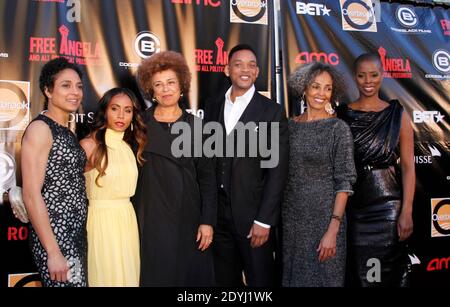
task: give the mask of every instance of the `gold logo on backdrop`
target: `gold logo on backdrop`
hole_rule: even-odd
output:
[[[19,274],[9,274],[8,281],[8,287],[42,287],[42,284],[40,280],[39,274],[35,273],[21,273]]]
[[[374,6],[371,0],[340,0],[342,22],[342,26],[343,30],[348,31],[358,31],[377,32],[376,19],[375,15]]]
[[[23,131],[27,126],[29,122],[30,90],[30,82],[18,81],[0,80],[0,130],[16,130]]]
[[[450,198],[431,198],[431,236],[434,237],[450,236]]]
[[[261,24],[268,25],[268,0],[230,0],[230,23],[246,23]]]

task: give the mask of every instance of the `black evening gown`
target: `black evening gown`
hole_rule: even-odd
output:
[[[140,285],[148,287],[198,287],[215,286],[215,280],[211,247],[202,252],[198,248],[199,244],[196,240],[197,231],[200,224],[206,224],[215,226],[217,213],[217,200],[214,164],[212,159],[204,157],[175,157],[172,152],[171,144],[179,136],[171,133],[171,128],[168,124],[157,122],[154,116],[154,108],[150,108],[145,115],[148,141],[143,154],[146,161],[139,171],[138,183],[133,201],[136,210],[140,232],[141,254],[141,264]],[[194,121],[199,120],[184,111],[178,122],[184,122],[194,132]],[[197,123],[201,130],[201,123]],[[194,148],[194,140],[191,147]]]
[[[397,223],[401,209],[402,191],[401,174],[398,163],[399,157],[399,138],[403,108],[398,101],[393,100],[388,107],[379,112],[368,112],[349,109],[346,105],[338,109],[338,116],[348,123],[352,132],[354,139],[355,162],[357,170],[357,181],[354,187],[354,195],[350,197],[347,209],[348,229],[347,286],[362,287],[398,287],[407,285],[406,252],[404,244],[398,241]]]

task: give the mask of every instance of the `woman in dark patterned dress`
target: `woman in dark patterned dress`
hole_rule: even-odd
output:
[[[361,287],[392,286],[405,286],[407,271],[406,265],[407,259],[404,242],[411,234],[413,229],[412,208],[415,186],[415,173],[413,155],[413,132],[409,116],[397,100],[387,102],[378,98],[383,76],[383,67],[378,54],[364,54],[356,59],[354,66],[355,78],[360,95],[358,99],[339,110],[339,116],[348,123],[354,137],[355,159],[358,175],[358,180],[354,187],[355,193],[350,201],[347,213],[349,226],[348,239],[348,285]],[[378,273],[373,264],[376,258],[379,262]]]
[[[282,207],[282,236],[283,268],[282,285],[286,287],[344,287],[346,254],[346,226],[344,214],[348,196],[352,191],[352,185],[356,179],[353,157],[353,141],[349,127],[345,122],[335,117],[331,103],[342,94],[344,86],[340,76],[333,67],[320,63],[312,63],[295,70],[289,79],[289,89],[308,106],[306,112],[289,121],[290,146],[289,163],[289,173],[285,193],[285,200]]]
[[[86,161],[86,157],[84,151],[79,144],[76,137],[68,127],[70,113],[76,111],[80,105],[83,95],[81,79],[82,74],[78,67],[70,63],[62,57],[51,61],[44,65],[39,80],[41,89],[48,105],[48,110],[44,115],[40,114],[29,125],[24,135],[22,143],[22,158],[23,196],[26,208],[31,222],[30,231],[30,243],[33,257],[38,269],[44,286],[55,287],[87,286],[87,274],[86,270],[87,248],[86,226],[87,206],[84,177],[83,172]]]

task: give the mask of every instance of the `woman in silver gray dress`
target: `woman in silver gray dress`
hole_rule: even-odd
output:
[[[335,117],[332,104],[341,93],[344,87],[340,76],[333,67],[320,63],[313,63],[295,70],[289,79],[289,86],[294,97],[298,97],[307,107],[306,112],[289,121],[290,141],[289,173],[282,213],[282,246],[283,258],[282,285],[286,287],[336,287],[344,285],[346,248],[345,241],[345,209],[348,197],[352,192],[352,185],[356,179],[356,175],[353,158],[353,139],[349,128],[346,123]]]

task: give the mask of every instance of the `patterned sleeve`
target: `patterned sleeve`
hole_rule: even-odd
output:
[[[336,193],[341,192],[347,192],[351,195],[353,191],[352,187],[356,180],[356,173],[354,161],[353,142],[353,137],[349,127],[345,122],[339,120],[336,126],[334,137],[333,151],[334,165],[333,173],[334,185],[334,190]]]

